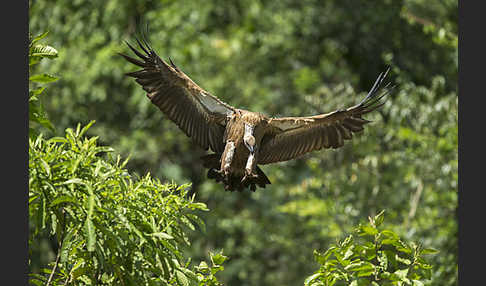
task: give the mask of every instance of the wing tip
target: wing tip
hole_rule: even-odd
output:
[[[118,52],[118,56],[119,55],[125,58],[125,59],[133,64],[134,64],[141,67],[145,67],[146,65],[145,63],[141,61],[124,54],[120,52]]]
[[[174,63],[170,57],[168,57],[169,61],[171,65],[176,71],[180,72],[181,71]]]
[[[397,86],[396,84],[390,87],[391,82],[389,82],[383,86],[381,85],[391,69],[391,66],[386,66],[386,70],[380,73],[377,78],[375,82],[365,98],[357,105],[360,111],[359,114],[364,114],[372,111],[382,106],[386,103],[387,99],[386,98],[384,102],[380,102],[381,99],[390,94],[393,89]],[[383,93],[378,92],[383,89],[386,89]]]

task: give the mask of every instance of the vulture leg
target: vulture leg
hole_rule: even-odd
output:
[[[228,181],[229,179],[230,171],[230,167],[234,156],[235,150],[235,146],[234,142],[228,141],[225,147],[225,149],[222,156],[221,165],[221,171],[226,178]]]
[[[245,173],[241,180],[241,183],[243,183],[247,181],[248,180],[253,181],[253,179],[258,179],[258,174],[254,173],[253,171],[256,165],[257,159],[256,161],[255,153],[250,152],[249,156],[248,157],[245,169]]]
[[[252,175],[254,167],[256,162],[254,153],[250,153],[248,157],[247,163],[245,169],[245,175],[249,176]]]

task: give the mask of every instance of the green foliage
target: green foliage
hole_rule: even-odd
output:
[[[53,285],[161,285],[221,285],[213,274],[224,269],[221,265],[226,258],[221,253],[210,256],[212,263],[211,268],[204,262],[194,269],[189,268],[190,261],[185,258],[182,249],[190,244],[187,232],[205,225],[196,212],[208,210],[205,204],[194,201],[194,196],[188,196],[187,185],[164,184],[148,175],[134,180],[125,168],[128,160],[122,162],[119,155],[116,159],[111,156],[112,148],[97,145],[97,137],[87,138],[83,136],[93,122],[82,128],[67,129],[64,137],[43,138],[42,134],[29,141],[29,209],[30,227],[29,246],[35,245],[35,241],[47,234],[55,242],[57,255],[55,260],[39,273],[31,273],[30,283],[43,286],[48,281]]]
[[[39,100],[39,97],[45,89],[45,86],[39,86],[38,84],[50,83],[58,80],[58,78],[48,74],[45,73],[41,74],[29,75],[29,136],[31,137],[39,135],[34,126],[30,126],[30,124],[39,124],[53,131],[56,130],[49,120]],[[46,36],[47,36],[48,32],[46,32],[33,38],[29,34],[29,71],[32,66],[37,64],[44,58],[52,59],[58,56],[57,50],[50,46],[37,43]]]
[[[221,252],[214,254],[210,252],[211,267],[205,261],[201,261],[199,265],[195,267],[198,277],[200,285],[223,285],[218,280],[215,275],[217,273],[224,270],[223,264],[227,258],[227,257],[223,255],[221,250]]]
[[[154,178],[179,184],[192,183],[191,191],[212,210],[199,215],[206,223],[206,233],[189,232],[190,245],[185,253],[195,261],[206,259],[208,249],[223,249],[231,259],[225,263],[225,270],[217,274],[225,285],[299,285],[316,269],[312,250],[335,243],[336,237],[343,237],[371,213],[387,209],[387,227],[405,240],[420,241],[424,248],[440,249],[440,254],[429,258],[434,268],[428,285],[457,286],[457,129],[457,31],[457,0],[318,0],[166,1],[64,1],[30,1],[30,31],[49,31],[49,42],[62,50],[57,59],[33,66],[33,72],[61,75],[63,79],[48,86],[51,96],[42,98],[44,106],[57,128],[55,134],[59,137],[65,128],[94,120],[98,123],[87,131],[99,137],[99,141],[114,148],[124,156],[132,155],[126,167],[136,174],[152,173]],[[133,41],[139,19],[149,23],[150,37],[153,47],[165,60],[169,55],[181,69],[203,88],[234,106],[262,112],[270,116],[304,116],[346,107],[360,100],[387,63],[392,67],[389,78],[399,86],[381,110],[365,118],[375,121],[340,149],[314,152],[297,160],[262,167],[272,183],[267,189],[252,193],[225,193],[220,186],[208,180],[199,160],[204,153],[155,107],[147,99],[138,85],[122,75],[135,69],[115,53],[129,51],[122,41]],[[39,245],[34,248],[41,252],[47,245]],[[44,257],[55,259],[43,250]]]
[[[356,285],[424,285],[423,280],[431,279],[432,266],[424,260],[423,255],[437,253],[435,249],[423,249],[415,243],[406,243],[393,231],[380,227],[384,219],[384,210],[374,217],[369,217],[369,223],[365,225],[360,225],[354,232],[342,241],[338,242],[323,253],[314,250],[315,259],[321,266],[317,272],[306,279],[304,283],[307,286]]]

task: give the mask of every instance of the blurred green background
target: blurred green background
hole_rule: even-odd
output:
[[[190,182],[197,199],[206,203],[212,211],[201,214],[207,225],[207,232],[194,232],[193,243],[186,251],[195,259],[204,258],[208,250],[223,249],[229,259],[219,277],[226,285],[298,285],[319,267],[312,255],[313,249],[324,250],[370,216],[385,208],[387,226],[404,237],[441,251],[430,259],[435,271],[429,285],[457,285],[457,147],[457,98],[458,60],[457,1],[447,0],[341,0],[313,1],[305,0],[267,1],[255,0],[233,1],[210,0],[202,1],[86,1],[29,1],[29,31],[35,35],[49,30],[47,42],[60,51],[58,60],[42,62],[37,68],[60,77],[41,99],[56,130],[55,136],[63,134],[65,128],[97,121],[87,134],[99,136],[101,143],[112,146],[125,157],[131,155],[128,168],[141,175],[149,172],[155,177],[180,184]],[[146,98],[143,90],[131,79],[122,75],[136,68],[116,54],[129,51],[123,41],[134,41],[138,22],[149,22],[151,44],[162,58],[170,56],[182,70],[203,88],[231,105],[264,113],[270,116],[305,116],[326,112],[358,103],[387,64],[393,68],[389,76],[399,86],[385,106],[366,118],[373,120],[361,136],[356,136],[341,149],[314,152],[292,161],[261,167],[273,184],[256,192],[230,193],[208,179],[199,159],[205,152],[197,147]],[[53,256],[48,244],[41,244],[45,256]]]

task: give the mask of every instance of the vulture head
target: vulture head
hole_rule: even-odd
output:
[[[243,137],[243,141],[246,147],[250,152],[252,154],[254,154],[255,149],[255,145],[256,141],[255,137],[253,136],[254,126],[250,125],[245,123],[245,129]]]

